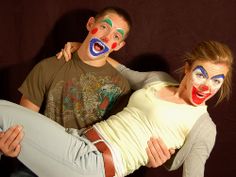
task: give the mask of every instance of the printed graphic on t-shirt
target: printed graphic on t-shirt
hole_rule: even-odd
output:
[[[79,78],[73,78],[70,80],[57,82],[54,88],[51,89],[49,93],[48,98],[46,105],[45,115],[61,124],[66,127],[71,128],[81,128],[92,124],[102,119],[104,115],[113,105],[117,98],[121,95],[122,91],[120,87],[115,83],[119,81],[112,78],[108,76],[97,77],[90,73],[84,74]]]

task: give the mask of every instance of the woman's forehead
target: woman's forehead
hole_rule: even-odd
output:
[[[208,61],[198,61],[194,62],[192,66],[192,70],[196,69],[197,68],[202,68],[207,72],[209,76],[212,76],[221,74],[226,75],[228,71],[228,68],[226,64],[222,63],[215,63]]]

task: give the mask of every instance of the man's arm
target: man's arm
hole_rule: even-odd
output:
[[[23,96],[22,96],[20,101],[20,105],[21,105],[32,110],[36,112],[39,112],[40,108],[40,107],[31,102],[30,100]]]
[[[20,152],[21,147],[20,144],[21,140],[22,142],[23,136],[23,131],[21,126],[15,126],[11,127],[7,130],[4,132],[0,132],[0,153],[2,153],[7,156],[12,157],[17,157]]]
[[[0,132],[0,152],[5,155],[11,157],[17,157],[20,152],[21,147],[20,144],[23,138],[23,127],[19,126],[14,126],[12,127],[11,127],[7,130],[4,132]],[[36,112],[38,112],[40,108],[29,100],[23,96],[22,96],[20,101],[20,105],[21,105],[32,110]]]
[[[148,157],[149,161],[147,165],[146,166],[150,168],[154,168],[158,167],[162,165],[168,160],[170,159],[171,155],[175,153],[175,150],[173,149],[168,149],[162,140],[163,139],[151,137],[149,141],[148,142],[148,148],[147,146],[146,150]]]

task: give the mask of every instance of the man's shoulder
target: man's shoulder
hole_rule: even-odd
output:
[[[57,69],[66,63],[66,62],[63,58],[59,59],[56,58],[56,56],[50,56],[52,57],[45,58],[40,61],[36,64],[34,68],[37,69],[47,72],[53,71],[55,70],[59,70]]]
[[[61,59],[57,59],[56,56],[50,56],[52,57],[48,57],[41,60],[37,65],[45,66],[58,65],[61,63],[64,63],[65,62],[63,58]]]

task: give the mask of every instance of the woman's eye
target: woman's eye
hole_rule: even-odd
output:
[[[221,81],[217,79],[214,79],[213,82],[216,86],[217,85],[221,84]]]
[[[203,77],[204,79],[204,75],[201,73],[196,73],[196,75],[197,77],[202,79]]]

